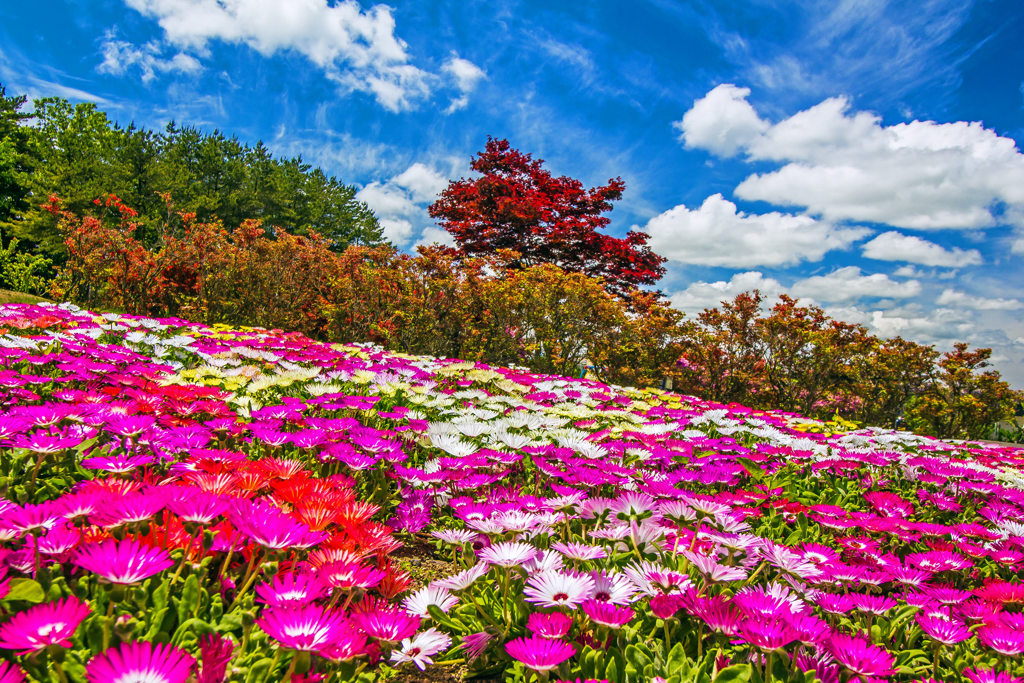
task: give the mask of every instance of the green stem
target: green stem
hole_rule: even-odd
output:
[[[228,609],[234,606],[253,584],[258,574],[255,570],[255,566],[258,555],[258,548],[254,548],[247,568],[244,582],[242,586],[236,594],[234,599]]]
[[[279,662],[283,648],[278,647],[267,671],[267,675],[264,679],[264,683],[270,683],[274,680],[273,675]]]
[[[109,646],[111,622],[112,622],[112,616],[114,608],[114,601],[112,597],[108,596],[109,598],[104,624],[102,638],[102,650],[105,651]]]
[[[292,677],[295,672],[298,659],[298,653],[293,651],[290,664],[288,669],[283,679],[282,678],[282,683],[291,683]]]

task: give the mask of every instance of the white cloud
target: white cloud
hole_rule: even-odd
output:
[[[902,309],[884,310],[872,310],[861,307],[827,307],[828,314],[834,318],[848,322],[864,324],[874,333],[884,338],[899,336],[926,344],[945,343],[967,340],[976,329],[976,323],[961,312],[946,308],[936,308],[928,311],[912,306]]]
[[[721,84],[713,89],[703,98],[697,100],[681,121],[673,124],[681,133],[681,138],[688,147],[706,149],[721,156],[731,156],[757,139],[768,129],[768,124],[760,119],[755,110],[746,100],[751,90],[730,84]]]
[[[773,299],[783,291],[781,283],[773,278],[767,278],[760,271],[748,271],[734,274],[728,281],[705,282],[701,281],[693,283],[685,289],[670,296],[671,305],[693,316],[706,308],[718,307],[722,301],[733,300],[738,294],[756,289],[767,299]]]
[[[407,245],[419,230],[422,236],[417,244],[427,241],[441,241],[430,231],[438,229],[427,227],[430,222],[426,207],[447,184],[447,179],[435,170],[417,161],[399,174],[383,182],[377,181],[369,183],[357,192],[356,198],[366,203],[378,218],[386,238],[401,247]]]
[[[799,296],[821,301],[838,302],[852,301],[863,298],[907,298],[916,296],[921,293],[921,284],[918,280],[897,281],[884,274],[879,273],[864,275],[856,265],[837,269],[825,276],[813,276],[797,281],[792,288],[793,293]]]
[[[409,191],[414,202],[433,202],[437,195],[447,187],[449,179],[433,169],[417,161],[400,174],[392,179],[393,183]]]
[[[203,55],[212,41],[243,44],[266,56],[282,52],[300,53],[342,86],[373,94],[381,105],[393,112],[408,109],[419,99],[429,94],[432,75],[410,64],[406,44],[395,35],[395,21],[390,7],[377,5],[365,11],[353,0],[330,3],[325,0],[131,0],[125,0],[126,4],[146,16],[158,20],[168,44]]]
[[[866,112],[850,112],[846,98],[832,98],[767,127],[746,100],[748,89],[720,85],[694,104],[681,123],[685,145],[729,156],[743,150],[750,159],[783,162],[781,169],[749,175],[735,190],[738,197],[803,208],[826,220],[868,221],[915,229],[973,229],[989,227],[1012,219],[1024,205],[1024,158],[1011,138],[1001,137],[980,123],[916,121],[885,126],[877,115]]]
[[[193,56],[180,52],[167,59],[161,56],[163,49],[155,40],[138,47],[128,42],[116,39],[111,33],[103,43],[101,49],[104,60],[97,68],[99,72],[122,76],[130,67],[139,67],[142,81],[147,83],[154,79],[158,73],[171,73],[196,74],[203,70],[202,64]]]
[[[735,204],[716,194],[707,198],[699,208],[692,209],[679,205],[651,219],[644,229],[651,235],[650,245],[653,250],[674,261],[699,265],[737,267],[792,265],[804,261],[818,261],[827,251],[845,248],[869,232],[859,228],[842,228],[807,217],[774,212],[763,214],[747,214],[738,210]]]
[[[478,66],[467,60],[453,56],[443,65],[442,70],[452,78],[461,95],[454,99],[446,110],[446,113],[451,113],[467,106],[469,99],[469,94],[473,92],[481,80],[486,79],[486,73]]]
[[[959,267],[982,264],[981,253],[975,249],[966,250],[958,248],[946,249],[936,244],[915,236],[905,235],[895,231],[890,231],[879,235],[863,246],[863,255],[868,258],[889,261],[899,261],[939,267]]]
[[[975,310],[1019,310],[1024,307],[1024,303],[1017,299],[997,298],[989,298],[970,295],[947,287],[936,300],[939,305]]]
[[[454,238],[448,231],[437,227],[428,227],[423,230],[420,237],[414,246],[416,246],[436,244],[453,247],[456,245]]]

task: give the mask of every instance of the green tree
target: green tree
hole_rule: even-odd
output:
[[[984,348],[969,350],[967,343],[956,343],[953,350],[943,354],[936,367],[934,375],[921,394],[913,399],[907,412],[907,424],[915,431],[944,438],[984,439],[989,437],[996,423],[1012,416],[1015,403],[1020,401],[1020,395],[1012,390],[996,370],[989,369],[992,349]]]
[[[32,115],[21,111],[27,100],[25,96],[8,97],[4,86],[0,83],[0,224],[6,223],[24,212],[29,206],[28,199],[31,192],[30,183],[31,174],[38,165],[37,153],[37,142],[34,130],[23,123]]]

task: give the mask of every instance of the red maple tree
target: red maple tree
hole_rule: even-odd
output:
[[[565,270],[603,278],[608,291],[621,295],[640,286],[653,284],[665,273],[664,259],[645,246],[649,235],[631,230],[621,239],[600,232],[610,221],[602,213],[612,210],[612,202],[621,198],[625,185],[621,178],[610,179],[606,186],[586,189],[579,180],[565,176],[553,177],[543,166],[543,161],[512,148],[508,140],[489,138],[485,150],[472,159],[471,166],[481,177],[452,181],[429,208],[429,214],[453,235],[461,252],[468,256],[495,257],[503,250],[515,251],[518,257],[504,264],[515,269],[549,262]]]

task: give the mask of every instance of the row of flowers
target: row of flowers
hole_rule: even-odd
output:
[[[41,305],[0,307],[0,438],[5,451],[0,463],[0,565],[2,682],[26,680],[167,682],[374,680],[395,668],[413,673],[432,665],[466,666],[471,674],[509,680],[707,681],[922,680],[1012,683],[1023,679],[1024,452],[989,445],[945,442],[877,429],[838,434],[807,433],[798,416],[715,404],[659,391],[629,389],[459,361],[388,354],[374,347],[329,345],[279,331],[230,329]],[[404,543],[450,570],[414,584],[395,553]]]

